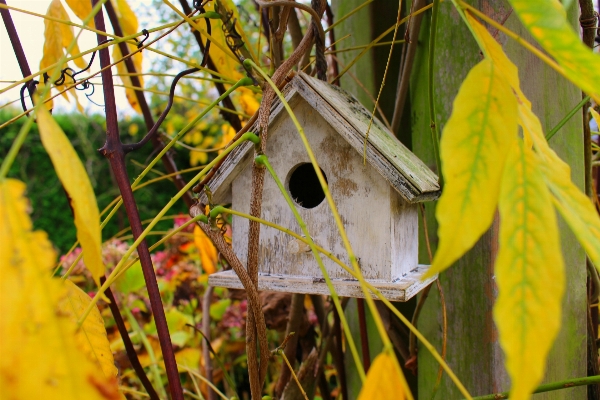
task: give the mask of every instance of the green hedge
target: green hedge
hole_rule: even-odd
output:
[[[48,232],[50,238],[62,254],[70,248],[76,239],[76,234],[72,214],[63,189],[57,177],[51,162],[41,143],[36,124],[34,124],[8,176],[26,182],[32,207],[32,217],[35,229],[40,229]],[[97,198],[100,210],[109,204],[119,193],[107,160],[96,151],[103,145],[105,138],[105,127],[104,118],[99,115],[85,116],[78,113],[64,115],[54,115],[57,121],[71,141],[90,176]],[[164,180],[135,192],[135,196],[142,220],[150,218],[157,214],[176,192],[175,187],[171,181]],[[153,146],[149,143],[141,149],[127,156],[128,173],[131,181],[144,169],[138,164],[147,164],[153,157]],[[126,142],[132,142],[141,138],[146,131],[143,121],[138,117],[119,123],[122,140]],[[21,118],[14,123],[0,130],[0,162],[3,160],[25,120]],[[126,213],[121,209],[103,231],[103,239],[109,238],[128,225]],[[0,110],[0,124],[18,114],[20,110],[6,107]],[[174,154],[176,164],[182,169],[189,167],[188,153]],[[187,209],[182,201],[168,214],[186,213]],[[166,230],[172,227],[173,221],[160,222],[155,230]],[[151,172],[146,179],[158,178],[158,174]],[[161,163],[157,163],[156,170],[165,173]],[[149,238],[151,243],[159,239],[156,235]]]

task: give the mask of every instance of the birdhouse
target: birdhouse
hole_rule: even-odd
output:
[[[366,160],[362,156],[371,113],[354,98],[339,88],[299,72],[283,89],[283,93],[303,128],[323,172],[365,279],[379,289],[389,300],[406,301],[435,279],[420,281],[428,266],[418,264],[418,203],[436,199],[440,193],[437,176],[416,156],[394,137],[380,121],[374,118],[366,144]],[[269,161],[296,205],[315,243],[331,252],[347,265],[351,265],[324,194],[300,137],[287,112],[279,101],[275,101],[271,110],[267,154]],[[260,233],[258,289],[311,294],[329,294],[323,275],[307,244],[278,230],[262,225]],[[251,174],[254,151],[253,145],[248,142],[232,152],[210,182],[213,204],[231,204],[231,208],[248,214],[251,201]],[[302,234],[300,228],[282,194],[267,172],[264,186],[261,218]],[[338,294],[347,297],[364,297],[357,280],[330,259],[323,257],[324,264]],[[232,247],[241,262],[246,263],[249,223],[248,219],[232,216]],[[215,287],[243,288],[234,271],[224,271],[210,275],[209,283]]]

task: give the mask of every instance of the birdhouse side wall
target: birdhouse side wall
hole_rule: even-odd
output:
[[[371,165],[364,165],[361,155],[344,140],[318,112],[297,96],[290,102],[320,165],[328,180],[328,185],[365,278],[373,280],[392,281],[392,232],[391,195],[396,193]],[[260,236],[259,269],[262,274],[313,277],[316,281],[324,278],[312,254],[306,245],[286,234],[269,227],[262,226]],[[271,164],[289,192],[288,185],[291,174],[298,165],[311,162],[294,125],[287,115],[283,115],[270,126],[267,153]],[[332,253],[349,266],[350,261],[326,199],[314,208],[297,207],[316,243]],[[274,181],[267,172],[263,193],[262,218],[287,228],[301,235],[301,229]],[[251,165],[248,165],[232,183],[233,208],[248,213],[251,193]],[[233,216],[233,248],[240,259],[244,264],[247,258],[248,220]],[[324,264],[331,278],[351,279],[351,275],[334,262],[322,255]]]
[[[399,280],[418,268],[418,204],[410,204],[402,199],[398,193],[392,190],[391,193],[391,207],[392,213],[391,236],[392,266],[391,268],[392,282]]]

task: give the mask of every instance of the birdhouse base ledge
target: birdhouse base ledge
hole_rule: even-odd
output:
[[[315,277],[259,274],[258,291],[272,291],[298,293],[330,295],[330,292],[325,281],[322,277]],[[383,294],[387,300],[404,302],[410,299],[436,279],[437,275],[422,281],[421,279],[428,269],[429,265],[419,265],[419,267],[395,282],[389,282],[369,280],[369,282]],[[344,297],[365,298],[364,294],[358,281],[353,279],[331,279],[338,296]],[[243,285],[233,270],[210,274],[209,281],[210,286],[238,289],[243,289]]]

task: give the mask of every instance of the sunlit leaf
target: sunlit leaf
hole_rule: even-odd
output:
[[[508,155],[499,198],[500,226],[499,240],[500,246],[495,266],[495,273],[499,294],[494,309],[494,317],[499,333],[500,343],[506,356],[506,367],[511,379],[511,399],[528,399],[543,377],[547,355],[560,328],[561,304],[565,286],[564,268],[556,217],[550,193],[539,169],[539,162],[531,149],[525,146],[522,140],[518,140]]]
[[[583,44],[578,35],[568,21],[566,12],[559,0],[508,0],[524,25],[538,42],[560,65],[569,79],[600,103],[600,56]]]
[[[103,264],[101,252],[101,233],[99,212],[94,192],[88,176],[77,154],[65,134],[46,109],[41,108],[37,118],[42,143],[49,155],[59,178],[70,198],[70,203],[74,213],[74,220],[77,231],[77,237],[82,246],[84,263],[91,273],[98,285],[100,277],[104,276],[105,269]]]
[[[590,110],[592,117],[595,121],[597,125],[599,128],[600,130],[600,115],[595,109],[591,108],[588,110]]]
[[[200,255],[201,265],[206,274],[211,274],[216,272],[217,255],[217,251],[212,242],[206,235],[201,228],[195,225],[194,230],[194,242],[198,248]]]
[[[368,372],[367,376],[357,400],[368,400],[393,398],[397,400],[401,400],[405,399],[405,392],[406,388],[403,388],[401,383],[403,379],[399,370],[391,355],[384,351],[376,357]]]
[[[74,30],[72,26],[66,24],[58,23],[62,33],[62,46],[66,51],[75,37],[74,34]],[[53,3],[59,3],[56,7],[56,14],[54,16],[63,20],[69,21],[70,19],[66,11],[62,5],[59,0],[54,0]],[[76,65],[80,68],[84,68],[88,65],[81,56],[73,60]],[[74,56],[81,53],[79,48],[77,42],[75,42],[74,46],[70,52],[70,55]]]
[[[115,8],[119,22],[124,35],[128,36],[138,32],[138,21],[136,16],[129,5],[126,0],[114,0]],[[119,77],[125,86],[129,86],[125,90],[127,99],[129,103],[135,111],[141,114],[141,109],[135,91],[131,88],[133,84],[130,76],[127,75],[129,72],[124,61],[117,63],[117,70],[120,76]],[[131,56],[137,75],[142,73],[142,67],[143,57],[140,51]],[[113,47],[113,60],[117,62],[122,59],[122,55],[119,44]],[[138,49],[131,44],[127,45],[130,54]],[[144,80],[142,75],[138,75],[141,87],[144,88]]]
[[[118,372],[114,364],[114,359],[110,347],[103,319],[96,305],[92,310],[80,329],[76,333],[75,340],[79,348],[84,350],[90,360],[98,365],[103,370],[105,377],[116,377]],[[84,292],[70,280],[66,280],[65,284],[67,287],[67,296],[60,301],[57,309],[59,313],[70,314],[73,322],[77,322],[78,319],[83,313],[91,301],[90,296]]]
[[[120,398],[115,377],[106,378],[99,366],[88,358],[85,349],[81,349],[75,337],[77,326],[70,314],[61,312],[57,305],[67,294],[67,286],[61,281],[51,277],[56,255],[45,233],[40,231],[32,232],[32,224],[28,214],[29,204],[24,196],[25,184],[19,181],[9,179],[0,181],[0,239],[2,246],[0,253],[0,310],[2,317],[0,321],[0,383],[1,391],[15,399],[34,399],[42,397],[49,400],[68,399],[94,400]]]
[[[63,48],[62,31],[59,23],[52,21],[48,19],[44,19],[45,28],[44,35],[43,57],[40,62],[40,69],[43,69],[52,65],[58,61],[63,55]],[[59,18],[55,15],[61,15],[64,9],[59,0],[52,0],[46,14],[49,16]],[[57,68],[61,69],[64,67],[60,66]],[[47,74],[52,75],[51,71]]]
[[[116,0],[112,2],[116,2],[116,9],[119,22],[125,36],[127,36],[138,32],[138,19],[126,0]]]
[[[437,207],[436,214],[439,224],[440,245],[427,275],[432,275],[445,269],[473,246],[478,239],[492,223],[497,203],[501,177],[507,153],[517,137],[516,99],[510,87],[499,71],[490,60],[485,59],[471,70],[462,85],[454,101],[453,112],[442,133],[440,151],[445,186]]]
[[[524,133],[534,144],[536,157],[540,160],[540,166],[544,180],[552,193],[554,204],[576,236],[595,266],[600,268],[600,219],[592,202],[571,180],[570,168],[550,147],[545,139],[539,119],[527,107],[519,106],[519,114],[522,124]]]
[[[225,78],[235,82],[242,78],[244,76],[240,71],[243,69],[239,63],[228,48],[224,30],[222,28],[223,24],[222,20],[210,19],[212,30],[211,35],[221,46],[227,49],[227,53],[218,46],[213,44],[210,48],[210,56],[218,73],[223,74]],[[237,15],[237,9],[235,6],[231,9],[234,14],[232,18],[237,18],[236,29],[240,30],[239,15]],[[216,8],[214,2],[210,2],[205,7],[206,11],[212,11]],[[206,41],[206,37],[201,34],[203,41]],[[204,25],[204,21],[200,22]]]
[[[62,57],[64,53],[63,49],[67,49],[71,42],[74,38],[73,27],[65,24],[45,19],[44,22],[45,25],[43,57],[40,63],[40,69],[45,68],[57,62]],[[71,20],[70,19],[60,0],[52,0],[47,11],[48,16],[67,21]],[[74,60],[78,67],[85,68],[87,64],[81,57]],[[76,42],[70,53],[72,55],[77,55],[81,52]],[[61,70],[65,67],[61,65]]]
[[[128,74],[128,70],[124,61],[117,63],[117,70],[119,74],[119,77],[125,86],[126,98],[133,109],[137,112],[141,114],[141,109],[136,94],[135,90],[132,89],[133,85],[131,78]],[[142,70],[142,56],[141,51],[131,56],[136,72],[136,73],[141,74]],[[120,48],[117,44],[113,49],[113,60],[117,62],[122,59]],[[144,80],[142,75],[138,75],[141,87],[144,88]],[[127,44],[130,53],[137,50],[133,45]]]
[[[241,94],[239,97],[239,102],[243,112],[248,115],[252,116],[258,109],[261,103],[257,99],[257,95],[248,89],[241,87],[240,90]]]
[[[92,10],[92,6],[91,1],[73,0],[66,0],[66,2],[69,7],[73,12],[79,19],[83,20],[91,14]],[[89,27],[94,27],[94,20],[95,19],[91,18],[88,24]]]

